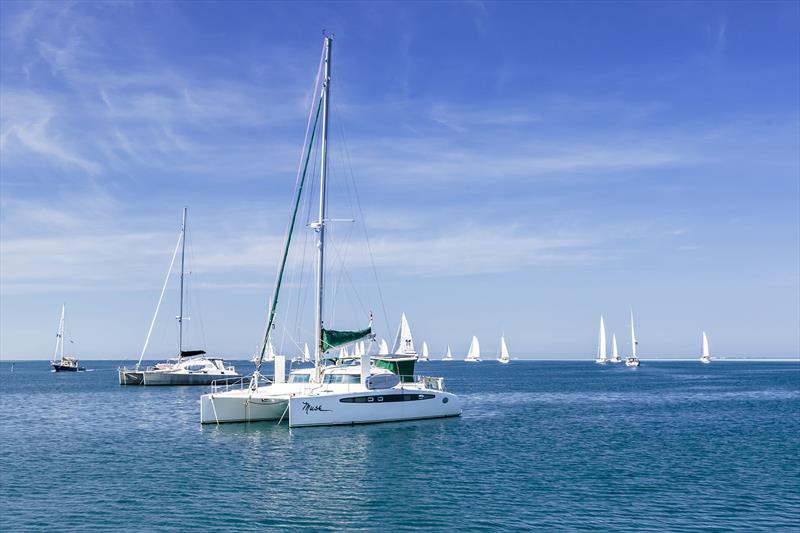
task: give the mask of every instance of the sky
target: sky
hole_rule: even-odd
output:
[[[600,314],[625,355],[629,350],[629,313],[635,312],[640,357],[697,357],[703,330],[708,333],[713,356],[800,357],[800,4],[796,2],[374,2],[370,3],[188,2],[5,2],[0,3],[0,359],[46,359],[52,355],[61,304],[66,303],[68,348],[81,359],[138,359],[178,235],[182,207],[188,206],[188,344],[231,358],[249,357],[262,337],[289,210],[325,31],[334,34],[331,127],[330,217],[348,219],[332,226],[326,312],[330,327],[361,328],[372,310],[378,335],[392,340],[402,311],[407,315],[418,346],[426,340],[435,359],[450,345],[457,356],[465,354],[472,334],[479,337],[486,358],[495,356],[503,333],[514,358],[594,358]],[[284,352],[292,353],[291,342],[311,342],[309,195],[293,248],[276,330]],[[177,283],[172,275],[146,358],[172,357],[176,351]]]

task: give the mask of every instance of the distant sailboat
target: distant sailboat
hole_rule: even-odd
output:
[[[442,361],[452,361],[453,359],[453,357],[450,346],[448,344],[446,354],[443,356]]]
[[[65,322],[65,305],[62,304],[62,308],[57,335],[56,345],[51,363],[54,372],[69,372],[84,371],[85,368],[78,366],[78,360],[74,357],[64,356]]]
[[[702,334],[702,346],[701,357],[700,359],[701,363],[707,364],[711,362],[711,358],[709,349],[709,345],[707,336],[704,331]]]
[[[499,358],[498,356],[498,361],[503,364],[508,364],[510,360],[509,352],[505,341],[504,336],[501,336],[500,349]]]
[[[598,340],[597,357],[595,362],[599,364],[607,364],[606,345],[606,334],[604,324],[604,320],[601,314],[600,321],[599,338]]]
[[[473,336],[469,348],[467,355],[465,359],[466,362],[480,362],[480,349],[479,342],[476,336]]]
[[[609,361],[612,363],[618,363],[623,362],[619,354],[615,334],[612,334],[612,356]]]
[[[385,339],[381,339],[378,349],[378,355],[388,355],[390,354],[388,345]]]
[[[635,334],[633,314],[631,310],[631,356],[627,357],[625,362],[626,366],[631,367],[636,367],[640,366],[640,361],[637,355],[637,348],[638,342]]]
[[[427,343],[423,340],[422,350],[421,357],[420,355],[419,361],[423,361],[425,362],[429,361],[429,352]]]
[[[413,339],[409,324],[404,313],[401,316],[401,322],[394,342],[393,351],[395,355],[416,356],[417,352],[414,348]]]

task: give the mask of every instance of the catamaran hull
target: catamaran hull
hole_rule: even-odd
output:
[[[349,393],[314,395],[297,395],[289,398],[289,427],[348,425],[428,419],[460,416],[462,411],[461,403],[458,397],[450,393],[425,389],[386,389]]]
[[[206,394],[201,396],[200,405],[201,424],[237,423],[278,420],[286,415],[288,403],[287,398],[267,397],[260,397],[247,393],[233,395],[223,393],[219,394]]]
[[[228,379],[233,380],[242,377],[237,374],[192,374],[151,371],[127,371],[119,370],[119,385],[169,386],[184,386],[211,385],[213,381],[218,381]]]

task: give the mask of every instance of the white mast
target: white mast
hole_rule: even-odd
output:
[[[318,220],[314,225],[318,234],[316,283],[317,287],[315,342],[315,378],[319,380],[321,357],[323,352],[322,339],[322,330],[324,323],[323,310],[324,270],[324,244],[326,205],[326,193],[328,125],[331,71],[331,58],[332,40],[331,36],[325,36],[324,42],[325,46],[324,59],[324,76],[322,82],[323,114],[322,129],[321,152],[320,187],[319,216]]]
[[[636,339],[634,326],[634,322],[633,313],[631,309],[631,352],[633,359],[637,358],[637,346],[638,342]]]
[[[184,318],[183,306],[184,296],[184,278],[185,256],[185,244],[186,240],[185,238],[186,226],[187,208],[183,207],[183,213],[181,231],[181,239],[182,243],[181,256],[180,290],[180,298],[179,315],[177,318],[179,325],[179,357],[181,357],[183,353],[182,346],[182,325]]]

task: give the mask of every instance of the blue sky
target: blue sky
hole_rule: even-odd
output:
[[[392,338],[400,313],[406,311],[417,341],[427,340],[435,356],[450,344],[457,355],[466,351],[471,334],[478,335],[488,356],[494,354],[503,331],[514,356],[593,358],[600,313],[624,346],[630,307],[636,313],[641,356],[695,356],[705,329],[715,354],[734,356],[798,356],[800,352],[800,8],[796,2],[626,3],[397,3],[3,2],[0,6],[0,177],[2,181],[0,272],[0,358],[49,358],[61,303],[65,301],[76,354],[85,358],[138,357],[177,235],[181,206],[189,205],[191,286],[190,343],[233,358],[252,354],[262,334],[322,42],[321,29],[334,33],[331,215],[359,220],[333,228],[331,319],[339,327],[361,327],[366,309],[374,309],[379,335]],[[308,338],[300,266],[306,231],[302,229],[279,327]],[[175,297],[170,291],[149,355],[162,358],[175,352]],[[361,211],[351,207],[353,182],[357,187]]]

